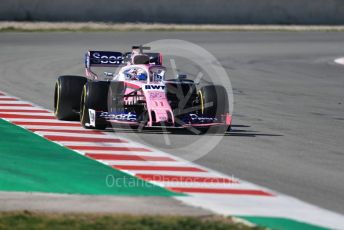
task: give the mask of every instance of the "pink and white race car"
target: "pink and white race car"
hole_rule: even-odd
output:
[[[231,117],[229,113],[228,96],[224,87],[217,85],[208,85],[200,87],[184,75],[179,75],[174,79],[166,80],[166,69],[162,64],[162,55],[158,53],[146,53],[142,52],[149,47],[134,46],[131,52],[126,53],[107,51],[89,51],[85,57],[86,77],[69,75],[59,76],[55,86],[54,107],[55,116],[61,120],[80,120],[82,126],[88,129],[105,129],[106,127],[126,124],[132,127],[178,127],[196,130],[202,133],[211,127],[221,127],[221,130],[227,130],[231,124]],[[103,76],[97,75],[91,67],[105,67],[118,71],[104,72]]]

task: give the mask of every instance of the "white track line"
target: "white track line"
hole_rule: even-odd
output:
[[[143,147],[139,145],[131,145],[131,143],[117,143],[99,142],[77,142],[59,141],[53,141],[59,143],[65,146],[71,146],[90,147],[130,147]],[[81,151],[87,152],[89,153],[95,150],[78,150]],[[112,150],[112,152],[113,153],[119,152],[117,151],[116,151]],[[146,153],[151,153],[151,155],[155,155],[150,152],[150,151]],[[111,150],[103,150],[106,151],[111,151]],[[102,151],[100,150],[99,150],[100,152]],[[132,151],[127,151],[130,152]],[[125,152],[124,150],[123,152]],[[142,152],[144,152],[143,150]]]
[[[188,162],[172,161],[139,161],[131,160],[133,161],[119,160],[102,160],[102,162],[108,165],[124,165],[143,166],[164,166],[183,167],[192,167]],[[130,171],[129,169],[128,171]]]
[[[130,170],[131,174],[134,175],[141,174],[158,175],[163,175],[180,176],[184,176],[203,177],[215,177],[228,178],[228,175],[227,177],[223,177],[222,175],[215,172],[188,172],[170,171],[152,170],[149,171],[145,170]]]
[[[49,112],[50,114],[54,114],[49,111],[48,110],[35,107],[30,107],[14,106],[0,106],[0,110],[10,109],[11,110],[29,110],[27,111],[33,110],[38,111],[43,110]]]
[[[17,99],[15,97],[6,95],[0,95],[0,98],[12,98]]]
[[[118,154],[132,156],[132,155],[149,156],[164,157],[167,155],[163,154],[157,154],[152,152],[148,152],[130,151],[118,151],[100,150],[87,150],[85,151],[79,151],[82,152],[84,154],[88,153],[89,154],[95,154],[114,155]]]
[[[75,122],[68,121],[64,121],[62,122],[58,120],[54,119],[42,119],[36,118],[38,119],[30,118],[31,119],[25,118],[6,118],[6,120],[8,120],[12,122],[40,122],[44,123],[42,122],[57,123],[61,123],[76,124]],[[37,127],[39,126],[38,124]]]
[[[50,113],[33,113],[28,111],[22,112],[2,112],[0,109],[0,114],[7,113],[5,114],[19,115],[17,114],[24,115],[29,116],[27,115],[34,116],[54,116],[54,114]],[[39,111],[38,109],[37,111]]]
[[[78,132],[77,137],[83,138],[88,138],[109,139],[120,140],[124,142],[127,142],[127,140],[122,139],[120,136],[116,135],[106,135],[103,133],[96,133],[98,132],[92,133],[92,132],[90,133],[79,133]],[[65,133],[53,132],[37,131],[43,133],[45,134],[43,135],[53,136],[51,135],[67,136],[74,137],[77,135],[73,133],[69,133],[67,132]]]
[[[100,138],[113,139],[119,139],[123,140],[118,136],[116,137],[115,135],[111,136],[106,135],[103,133],[80,133],[74,134],[76,133],[61,132],[47,131],[49,132],[43,131],[35,131],[38,133],[42,135],[53,136],[73,137],[77,137],[76,136],[81,138],[83,137],[87,138],[87,137],[91,138],[95,138],[102,139]]]
[[[179,181],[173,182],[155,181],[160,184],[164,187],[180,187],[199,188],[210,188],[229,189],[250,189],[254,190],[258,188],[257,187],[247,184],[226,183],[220,182],[209,183],[197,182],[198,181],[192,182],[187,182]]]
[[[14,104],[12,105],[19,104],[33,104],[31,103],[26,101],[16,100],[14,101],[0,101],[0,104],[12,104],[10,105]]]
[[[36,131],[39,132],[44,132],[48,133],[55,132],[52,130],[62,130],[79,131],[85,131],[87,130],[81,127],[65,126],[55,126],[37,125],[17,125],[27,129],[47,129],[44,131]],[[103,133],[102,135],[104,135]]]

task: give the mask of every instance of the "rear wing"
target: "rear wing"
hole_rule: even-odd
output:
[[[85,58],[85,67],[88,69],[93,66],[96,67],[117,67],[123,65],[128,61],[131,59],[131,52],[127,52],[124,54],[120,52],[110,51],[90,51],[86,53]],[[162,65],[162,55],[159,53],[144,53],[149,56],[149,63],[151,64],[158,65]]]
[[[162,57],[161,53],[149,53],[145,52],[144,54],[149,56],[149,63],[155,65],[162,65]],[[124,60],[126,61],[130,61],[131,59],[131,57],[132,53],[130,52],[126,52],[124,55]]]
[[[86,53],[85,58],[85,67],[88,69],[93,66],[96,67],[117,67],[124,64],[124,57],[122,53],[121,52],[105,51],[90,51]]]
[[[98,75],[91,70],[91,67],[119,67],[131,62],[131,57],[132,53],[130,52],[123,53],[114,51],[88,51],[85,55],[85,60],[86,76],[91,77],[94,79],[98,79]],[[149,64],[156,65],[162,65],[162,55],[159,53],[143,53],[149,56]]]

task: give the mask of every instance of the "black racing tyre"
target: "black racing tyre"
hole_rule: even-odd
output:
[[[80,98],[82,90],[84,85],[87,81],[87,78],[79,76],[66,75],[64,76],[60,76],[57,81],[55,85],[54,100],[54,113],[58,120],[79,120],[80,102]]]
[[[228,95],[226,90],[223,86],[217,85],[209,85],[201,88],[198,92],[198,96],[200,104],[200,108],[199,115],[206,117],[215,117],[219,118],[220,115],[228,114],[229,110],[229,102]],[[230,128],[222,124],[222,126],[213,126],[201,128],[197,129],[203,133],[210,131],[210,132],[223,133],[227,131]]]
[[[89,109],[106,112],[108,111],[107,99],[109,86],[109,82],[101,81],[88,81],[84,86],[81,97],[80,108],[80,121],[83,127],[89,129],[98,129],[103,130],[107,128],[107,123],[105,119],[101,119],[99,118],[95,119],[95,126],[90,126],[91,122],[90,118]]]
[[[226,90],[223,86],[217,85],[209,85],[201,88],[198,93],[201,105],[201,111],[200,111],[203,116],[214,117],[215,117],[222,114],[228,113],[229,109],[229,103],[228,96]]]

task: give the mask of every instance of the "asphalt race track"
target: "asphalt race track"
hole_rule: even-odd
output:
[[[161,39],[181,39],[195,43],[210,51],[221,63],[229,74],[234,94],[234,119],[232,132],[226,134],[218,146],[206,155],[195,162],[197,163],[235,177],[249,181],[298,198],[321,207],[344,214],[344,66],[335,64],[333,60],[344,55],[344,33],[308,32],[260,32],[220,32],[216,33],[198,32],[161,32],[75,33],[58,32],[54,33],[0,33],[0,90],[50,109],[52,109],[54,85],[57,76],[67,74],[83,74],[83,56],[86,50],[90,49],[126,51],[134,44],[143,44]],[[175,146],[186,146],[200,136],[176,132],[168,133],[168,144],[159,130],[144,130],[142,134],[123,130],[122,134],[141,142],[151,145],[182,157],[186,152],[173,150]],[[188,148],[188,153],[194,150]]]

